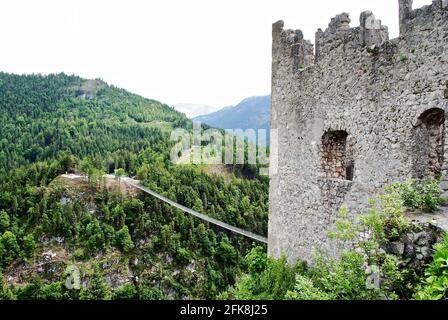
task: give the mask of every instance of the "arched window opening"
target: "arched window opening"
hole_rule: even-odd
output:
[[[418,178],[424,178],[428,177],[437,178],[441,175],[444,158],[445,122],[445,114],[443,110],[439,108],[433,108],[424,112],[419,118],[419,125],[416,130],[415,142],[416,156],[416,172]]]
[[[322,138],[322,170],[326,178],[331,178],[349,180],[353,180],[354,174],[354,163],[347,155],[347,139],[348,135],[346,131],[327,131]]]

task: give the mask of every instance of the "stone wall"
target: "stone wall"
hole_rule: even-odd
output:
[[[412,11],[412,1],[400,0],[400,37],[389,41],[388,30],[369,10],[361,14],[359,27],[351,28],[349,15],[344,13],[332,19],[327,29],[316,32],[315,53],[310,42],[305,40],[300,30],[284,30],[282,20],[273,25],[272,104],[271,128],[278,130],[278,173],[271,177],[270,193],[269,251],[274,257],[285,253],[292,262],[298,258],[308,260],[314,247],[324,249],[337,256],[338,247],[327,238],[327,230],[333,226],[342,205],[352,213],[362,213],[368,205],[368,198],[380,193],[385,185],[427,172],[429,164],[446,178],[448,156],[444,131],[446,130],[445,113],[448,109],[448,11],[447,0],[435,0],[432,5]],[[326,135],[338,131],[347,133],[345,148],[337,150],[337,146],[325,146]],[[422,119],[426,110],[438,110],[443,117],[438,119],[442,134],[437,135],[435,126],[429,127]],[[326,170],[326,150],[333,152]],[[337,173],[333,174],[332,167],[337,168]]]
[[[410,232],[395,241],[388,243],[383,249],[388,253],[397,257],[401,266],[411,266],[418,269],[423,267],[427,264],[431,262],[434,251],[434,245],[442,241],[443,230],[429,223],[414,223],[414,226],[419,230],[417,231]]]

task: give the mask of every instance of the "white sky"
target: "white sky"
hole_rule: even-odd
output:
[[[156,99],[169,104],[186,103],[207,104],[216,107],[232,105],[249,96],[270,94],[271,40],[271,24],[282,18],[288,28],[302,29],[306,37],[314,42],[314,34],[318,27],[325,29],[333,16],[344,11],[351,13],[352,26],[359,26],[359,12],[370,10],[389,27],[392,38],[398,36],[398,0],[162,0],[88,0],[0,0],[0,70],[13,73],[54,73],[63,72],[89,78],[101,78],[110,83],[146,97]],[[431,0],[414,0],[414,8],[431,3]]]

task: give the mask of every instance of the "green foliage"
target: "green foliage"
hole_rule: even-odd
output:
[[[138,297],[137,290],[133,284],[125,284],[125,285],[117,289],[113,292],[113,300],[134,300]]]
[[[121,250],[126,253],[133,249],[134,248],[134,244],[131,237],[129,233],[129,230],[127,226],[124,226],[123,228],[119,230],[116,234],[115,241],[115,245]]]
[[[63,282],[55,282],[45,285],[41,286],[39,290],[39,295],[36,299],[43,300],[61,300],[66,299],[65,294],[64,296],[65,286]]]
[[[271,300],[284,299],[287,292],[293,289],[295,277],[295,269],[288,265],[285,257],[278,260],[268,257],[261,247],[255,247],[246,257],[246,263],[249,265],[250,273],[243,276],[238,283],[236,288],[233,293],[236,299],[255,300]]]
[[[257,166],[241,165],[228,166],[230,171],[226,177],[207,174],[207,166],[175,166],[169,161],[172,145],[168,133],[174,126],[191,130],[191,121],[171,108],[158,102],[142,98],[96,80],[92,90],[81,78],[64,75],[38,76],[17,76],[0,73],[0,249],[0,269],[4,270],[19,259],[31,262],[34,254],[46,246],[37,239],[61,238],[74,259],[90,265],[98,255],[109,256],[112,245],[120,249],[117,270],[94,268],[93,274],[84,274],[87,285],[79,290],[67,290],[63,282],[37,278],[21,288],[10,289],[0,276],[0,299],[102,299],[138,299],[149,300],[166,299],[165,290],[179,299],[192,298],[212,299],[217,297],[247,299],[369,299],[407,297],[412,291],[416,277],[414,270],[399,268],[397,259],[380,251],[382,245],[399,238],[412,228],[403,215],[404,206],[430,211],[440,206],[439,191],[436,181],[412,181],[391,186],[385,195],[372,202],[371,208],[359,223],[352,222],[346,209],[342,209],[334,231],[329,235],[340,242],[359,242],[357,251],[346,252],[338,259],[328,259],[319,254],[309,268],[301,264],[291,267],[284,257],[278,260],[267,257],[265,247],[250,248],[251,242],[238,236],[222,232],[153,198],[145,196],[130,198],[124,191],[114,192],[103,187],[103,175],[117,170],[118,179],[125,174],[138,176],[142,183],[175,201],[216,218],[259,234],[267,235],[269,179],[257,176]],[[428,268],[426,280],[421,286],[417,298],[446,298],[446,243],[438,249],[434,263]],[[107,272],[128,272],[128,267],[139,277],[139,285],[128,284],[113,291],[104,280]],[[79,172],[88,174],[88,187],[73,191],[70,187],[58,186],[55,179],[64,172]],[[369,271],[382,277],[382,284],[379,288],[369,286]],[[370,233],[370,239],[357,240],[358,231]],[[70,199],[69,203],[60,200]]]
[[[183,248],[178,248],[177,251],[176,259],[179,263],[184,265],[188,264],[191,260],[191,255],[189,251],[187,249]]]
[[[63,282],[46,283],[40,278],[34,278],[30,283],[23,287],[17,288],[17,299],[20,300],[68,300],[77,299],[75,292],[68,290]]]
[[[393,241],[397,240],[411,229],[411,224],[409,220],[404,217],[404,212],[403,203],[399,196],[395,193],[388,194],[380,196],[376,199],[370,199],[370,207],[365,215],[360,218],[361,227],[369,230],[373,241],[381,245],[389,241]]]
[[[339,240],[343,242],[353,240],[358,234],[360,230],[358,226],[352,223],[353,222],[349,219],[347,209],[343,207],[340,210],[338,218],[335,223],[336,231],[329,231],[328,234],[329,238]]]
[[[387,188],[388,193],[369,200],[370,204],[366,214],[361,216],[358,223],[355,223],[350,219],[346,208],[341,208],[338,218],[335,224],[335,231],[328,231],[329,238],[338,240],[343,243],[357,240],[359,233],[364,230],[368,230],[371,236],[371,240],[379,245],[381,245],[389,241],[393,241],[397,240],[403,235],[407,233],[412,227],[410,221],[404,217],[403,202],[397,192],[390,193],[390,188]]]
[[[130,283],[128,283],[117,289],[113,293],[113,300],[162,300],[167,299],[163,292],[156,288],[153,288],[149,286],[145,285],[136,286]]]
[[[367,47],[367,51],[371,56],[375,56],[379,54],[379,46],[376,46],[376,45],[372,47]]]
[[[20,248],[17,242],[16,236],[11,232],[10,231],[6,231],[1,237],[0,235],[0,267],[4,267],[10,264],[13,260],[17,258],[20,252]]]
[[[366,285],[367,280],[367,275],[364,268],[365,260],[363,254],[358,252],[352,251],[349,252],[345,251],[341,256],[339,260],[335,260],[327,258],[321,255],[316,255],[314,262],[307,274],[312,280],[315,286],[325,293],[330,298],[336,300],[358,300],[379,299],[379,290],[371,289]]]
[[[250,272],[242,276],[235,287],[226,294],[222,295],[221,298],[233,297],[237,299],[262,300],[268,299],[317,300],[326,300],[331,299],[340,300],[379,299],[381,290],[372,290],[365,285],[368,279],[364,266],[365,261],[363,254],[355,252],[344,252],[339,260],[328,259],[322,253],[315,256],[313,264],[307,268],[302,265],[298,265],[294,267],[288,266],[285,257],[277,260],[267,257],[259,248],[254,248],[246,257],[246,262],[249,266]]]
[[[395,183],[385,189],[391,194],[398,194],[406,207],[422,210],[426,212],[432,212],[438,209],[441,204],[440,196],[441,192],[438,181],[433,179],[419,180],[414,180],[410,179],[403,183]]]
[[[23,240],[21,256],[26,259],[32,257],[34,253],[37,246],[33,235],[32,234],[28,234],[23,237]]]
[[[46,76],[34,75],[22,76],[0,73],[0,80],[3,84],[0,88],[0,124],[2,131],[0,138],[0,173],[26,164],[53,159],[63,152],[63,172],[72,170],[76,163],[72,155],[82,159],[89,157],[105,160],[98,161],[108,166],[108,172],[112,172],[116,167],[121,167],[130,172],[135,170],[129,151],[137,152],[164,139],[163,126],[155,125],[156,122],[163,123],[168,127],[188,127],[189,120],[183,115],[166,105],[134,95],[108,85],[101,81],[96,81],[96,89],[91,98],[84,98],[86,81],[78,77],[61,74]],[[106,161],[116,150],[123,150],[121,158],[113,157],[110,162]],[[98,162],[92,158],[93,167],[98,168]]]
[[[140,300],[164,300],[167,298],[166,297],[162,291],[158,289],[143,285],[139,287],[138,291],[138,295]]]
[[[415,296],[416,299],[421,300],[442,300],[448,298],[448,233],[444,235],[443,242],[434,246],[435,252],[433,258],[433,262],[425,269],[425,278],[423,282]]]
[[[332,296],[325,293],[318,288],[317,289],[311,279],[305,276],[298,274],[296,278],[295,286],[293,291],[288,291],[286,295],[286,299],[291,300],[330,300]]]
[[[89,279],[89,283],[86,288],[82,287],[80,293],[79,298],[82,300],[110,300],[112,297],[112,292],[110,288],[105,281],[103,274],[98,265],[94,265],[94,273]]]
[[[383,296],[389,299],[394,299],[400,296],[408,296],[410,288],[408,283],[404,284],[405,280],[409,281],[413,276],[412,272],[405,268],[399,269],[397,258],[385,252],[382,248],[390,242],[400,240],[402,236],[413,230],[412,224],[404,215],[403,201],[399,194],[390,188],[386,188],[386,194],[370,200],[370,206],[366,214],[361,216],[358,223],[354,223],[349,220],[346,215],[342,215],[342,222],[336,222],[337,230],[336,234],[343,234],[347,230],[352,230],[351,237],[347,237],[343,238],[356,246],[357,252],[363,256],[364,271],[368,269],[383,279],[381,287],[370,287],[369,283],[367,286],[370,291],[363,297],[361,293],[359,298],[368,298],[371,293],[370,298]],[[369,237],[365,238],[359,238],[361,232]],[[345,253],[338,262],[339,263],[343,262]],[[361,270],[354,265],[352,270]]]
[[[13,300],[16,298],[13,292],[9,287],[2,274],[0,272],[0,301],[3,300]]]
[[[268,261],[268,258],[265,252],[263,247],[257,246],[258,247],[255,247],[247,254],[246,259],[246,264],[247,262],[249,272],[253,275],[256,275],[261,273],[266,269]]]
[[[116,177],[120,178],[126,176],[126,172],[123,168],[119,168],[115,170],[115,173]]]
[[[5,231],[9,228],[10,224],[10,219],[8,214],[5,210],[1,210],[0,213],[0,232],[4,232]]]

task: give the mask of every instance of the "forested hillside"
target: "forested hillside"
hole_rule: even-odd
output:
[[[35,75],[21,76],[0,73],[0,299],[110,299],[213,298],[235,283],[236,276],[247,268],[242,258],[253,245],[250,241],[215,228],[145,195],[128,191],[118,180],[112,185],[102,176],[120,168],[130,175],[136,175],[145,185],[184,205],[250,231],[267,235],[267,214],[268,180],[253,174],[253,179],[246,179],[238,172],[254,169],[243,166],[227,169],[225,175],[210,174],[210,167],[189,165],[175,166],[168,160],[173,142],[169,141],[170,129],[179,127],[190,129],[192,124],[185,116],[156,101],[145,99],[109,85],[100,80],[87,80],[62,74],[46,76]],[[80,272],[80,287],[69,290],[64,283],[75,266]],[[71,181],[60,176],[66,172],[87,173],[88,181]]]
[[[36,76],[19,76],[0,73],[0,124],[2,129],[0,139],[0,171],[4,171],[26,164],[54,158],[59,152],[66,151],[79,157],[96,156],[103,158],[115,151],[120,150],[131,152],[138,152],[148,146],[163,142],[163,129],[175,127],[188,127],[189,123],[187,118],[166,105],[131,94],[123,90],[109,86],[100,80],[87,81],[77,77],[64,75]]]

